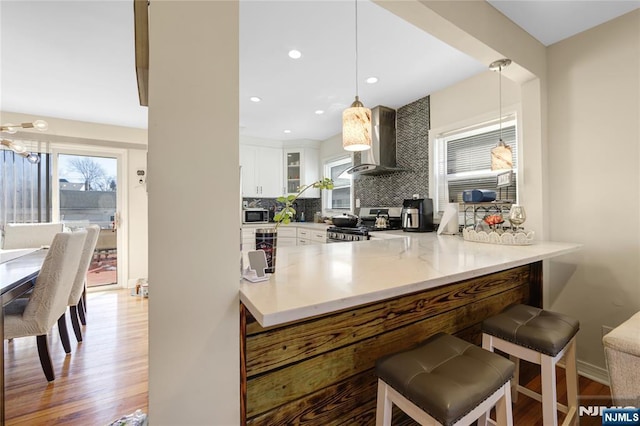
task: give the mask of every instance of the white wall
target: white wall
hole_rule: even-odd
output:
[[[584,245],[582,250],[562,263],[552,263],[550,300],[553,308],[574,316],[582,322],[578,342],[578,357],[585,363],[601,369],[605,368],[601,338],[601,325],[616,326],[640,309],[640,36],[640,10],[631,13],[548,47],[549,107],[549,165],[550,235],[552,240],[578,242]],[[559,286],[567,277],[568,285]]]
[[[147,151],[146,150],[128,150],[128,197],[127,201],[128,205],[128,228],[129,242],[128,251],[129,259],[128,284],[131,288],[139,278],[148,278],[148,199],[146,183],[140,185],[137,170],[144,170],[145,174],[144,179],[148,178],[147,163]]]
[[[239,179],[238,1],[151,2],[150,9],[149,150],[149,269],[150,273],[149,324],[149,412],[151,425],[199,425],[234,426],[239,424],[239,298],[240,260]]]
[[[48,136],[56,136],[80,138],[95,140],[105,141],[113,143],[129,143],[141,145],[146,149],[147,137],[147,129],[133,128],[86,122],[49,117],[38,116],[5,111],[0,112],[0,120],[2,123],[21,122],[26,122],[38,119],[42,119],[46,120],[49,126],[48,130],[44,133]]]
[[[430,115],[431,133],[437,133],[441,131],[447,131],[478,123],[478,120],[484,121],[497,119],[499,115],[499,82],[497,72],[487,71],[466,80],[430,95]],[[503,76],[502,81],[502,98],[503,114],[508,112],[519,106],[521,99],[520,85]]]
[[[343,149],[342,144],[342,134],[340,133],[335,135],[322,142],[320,148],[320,160],[322,164],[324,161],[342,156],[349,153]]]

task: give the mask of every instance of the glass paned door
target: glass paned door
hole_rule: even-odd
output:
[[[60,221],[70,228],[86,226],[92,224],[99,225],[101,229],[95,252],[90,265],[87,280],[87,287],[113,284],[117,284],[117,234],[116,230],[118,221],[117,196],[118,184],[117,180],[118,158],[84,155],[58,154],[59,206]]]
[[[286,154],[287,192],[287,193],[292,194],[297,193],[301,184],[301,156],[300,152],[290,152]]]

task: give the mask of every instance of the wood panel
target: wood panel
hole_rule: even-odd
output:
[[[247,374],[251,376],[362,340],[415,322],[466,305],[469,301],[490,297],[523,284],[529,281],[529,267],[525,266],[496,274],[482,277],[391,300],[328,316],[312,321],[287,326],[285,335],[278,328],[261,333],[258,323],[254,322],[247,328]]]
[[[308,358],[249,380],[247,386],[247,416],[250,417],[256,414],[295,400],[311,392],[315,389],[323,388],[367,369],[372,369],[377,359],[384,355],[413,347],[430,336],[440,331],[452,333],[480,322],[488,316],[497,314],[508,304],[526,301],[528,296],[528,288],[521,286],[503,294],[490,297],[456,309],[418,321],[386,333],[382,333],[371,338]]]
[[[133,4],[134,12],[135,53],[136,72],[139,96],[139,101],[141,106],[148,106],[148,91],[149,69],[149,37],[148,8],[149,0],[134,0]]]
[[[249,316],[245,324],[246,343],[243,359],[246,385],[243,389],[244,412],[246,424],[257,425],[303,424],[308,425],[350,424],[373,424],[375,416],[375,361],[383,355],[410,348],[437,332],[459,333],[463,338],[480,343],[480,321],[499,312],[509,304],[526,302],[530,299],[531,266],[524,266],[446,286],[360,307],[350,311],[346,311],[280,327],[263,329]]]

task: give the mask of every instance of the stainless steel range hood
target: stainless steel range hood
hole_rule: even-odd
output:
[[[380,175],[393,173],[407,170],[396,166],[396,110],[383,106],[377,106],[372,109],[372,146],[370,150],[361,152],[361,163],[347,170],[346,173],[356,176],[361,175]]]

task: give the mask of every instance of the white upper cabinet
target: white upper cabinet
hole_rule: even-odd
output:
[[[284,148],[284,173],[285,185],[287,194],[297,194],[298,188],[313,183],[319,179],[319,157],[318,150],[314,148]],[[310,188],[303,193],[300,198],[320,198],[320,189]]]
[[[282,154],[282,148],[263,147],[252,145],[243,145],[241,144],[239,148],[240,152],[240,162],[242,173],[242,197],[270,198],[275,198],[283,195]]]

